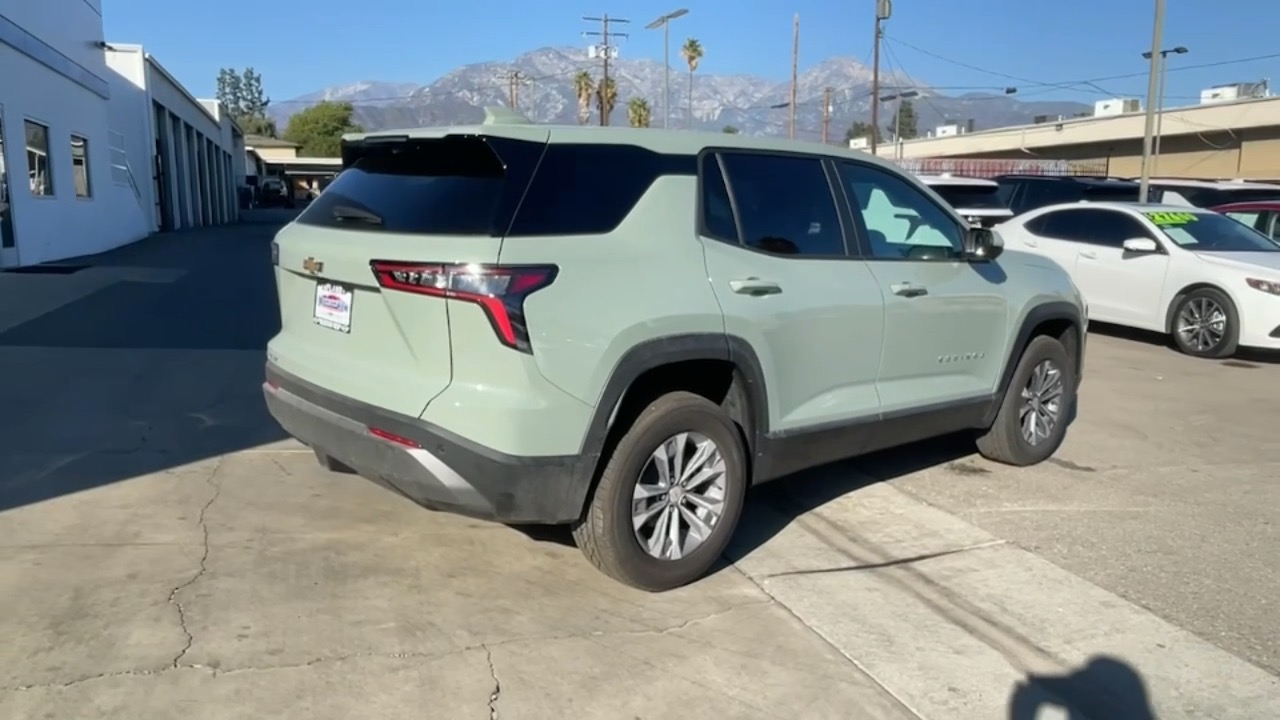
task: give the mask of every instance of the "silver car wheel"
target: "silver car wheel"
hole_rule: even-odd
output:
[[[1212,299],[1207,297],[1196,297],[1185,303],[1178,315],[1176,326],[1176,331],[1183,346],[1198,352],[1210,351],[1222,342],[1227,330],[1227,315],[1224,309]]]
[[[1051,437],[1060,420],[1065,390],[1062,371],[1054,361],[1045,359],[1036,365],[1022,393],[1023,402],[1019,418],[1023,440],[1035,447]]]
[[[712,535],[725,509],[726,479],[726,464],[719,448],[710,438],[695,432],[682,432],[667,439],[654,450],[642,470],[633,491],[632,520],[635,535],[640,544],[651,557],[664,560],[678,560],[692,553]]]

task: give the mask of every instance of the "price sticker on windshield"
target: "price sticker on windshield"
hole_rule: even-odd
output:
[[[1188,212],[1170,211],[1145,212],[1146,217],[1154,224],[1161,227],[1178,226],[1184,225],[1198,221],[1197,213]]]

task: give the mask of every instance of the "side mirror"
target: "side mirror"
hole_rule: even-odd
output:
[[[1159,246],[1155,240],[1148,238],[1132,238],[1124,241],[1122,246],[1124,251],[1128,253],[1142,254],[1159,253]]]
[[[1000,236],[989,228],[975,227],[969,227],[966,232],[965,244],[968,257],[973,260],[986,261],[996,260],[1002,252],[1004,245]]]

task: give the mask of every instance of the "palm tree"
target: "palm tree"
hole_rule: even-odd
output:
[[[601,125],[607,125],[610,116],[618,100],[618,93],[616,81],[612,78],[608,78],[603,80],[598,86],[597,91],[599,106],[598,110],[602,121]]]
[[[681,54],[687,62],[689,70],[688,126],[692,129],[693,117],[693,83],[694,73],[704,55],[704,50],[697,38],[687,38],[681,50]]]
[[[628,118],[631,126],[637,128],[645,128],[650,127],[651,117],[651,109],[646,99],[638,97],[634,97],[629,100],[628,105]]]
[[[579,124],[584,125],[590,120],[592,98],[595,93],[595,83],[587,70],[579,71],[574,77],[573,83],[578,102],[578,118]]]

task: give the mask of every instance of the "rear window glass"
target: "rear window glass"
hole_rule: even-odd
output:
[[[1007,203],[1001,198],[998,186],[970,185],[951,185],[939,184],[930,187],[955,209],[1002,209],[1007,207]]]
[[[470,235],[502,235],[510,221],[511,194],[522,192],[542,144],[506,141],[501,146],[505,154],[521,156],[505,165],[490,139],[469,136],[395,142],[354,151],[356,158],[298,218],[298,223],[367,231],[424,234]],[[514,146],[527,146],[516,153]]]

